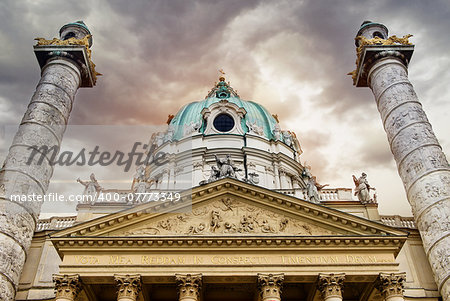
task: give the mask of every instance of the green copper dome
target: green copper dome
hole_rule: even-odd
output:
[[[247,101],[240,99],[239,95],[226,83],[224,78],[220,78],[220,81],[207,96],[204,100],[190,103],[182,107],[170,122],[169,125],[173,127],[174,131],[173,140],[179,140],[183,138],[183,131],[186,126],[193,124],[201,124],[199,131],[199,133],[204,133],[206,126],[206,122],[201,113],[204,108],[207,108],[213,104],[225,99],[229,102],[234,104],[241,108],[244,108],[246,112],[245,116],[241,120],[241,126],[245,133],[249,133],[249,129],[246,123],[255,124],[263,129],[265,139],[275,140],[273,133],[273,131],[277,122],[273,116],[261,105],[251,101]]]

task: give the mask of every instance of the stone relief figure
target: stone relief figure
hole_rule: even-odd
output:
[[[247,120],[246,123],[247,126],[249,130],[249,133],[254,134],[259,136],[263,136],[264,135],[264,131],[262,127],[260,126],[255,122],[251,122]]]
[[[210,226],[211,232],[215,232],[216,230],[216,229],[220,228],[220,223],[221,219],[220,214],[218,211],[214,210],[211,213],[211,219]]]
[[[239,226],[238,232],[242,233],[243,232],[253,232],[255,228],[254,225],[254,219],[251,215],[245,216],[247,215],[243,215],[240,222],[240,228]]]
[[[190,226],[186,234],[200,234],[204,232],[206,228],[206,225],[203,223],[201,223],[197,226]]]
[[[289,220],[285,218],[281,220],[279,224],[279,231],[282,232],[285,230],[288,224]]]
[[[259,182],[259,176],[256,172],[252,172],[248,174],[249,178],[248,176],[248,182],[252,183],[253,184],[258,184]]]
[[[230,155],[226,155],[226,157],[224,158],[219,158],[215,155],[216,162],[219,172],[219,176],[220,178],[227,177],[231,177],[236,178],[236,176],[235,172],[240,170],[239,169],[235,167]]]
[[[192,121],[190,124],[186,125],[185,126],[183,136],[187,136],[192,134],[199,131],[197,130],[201,129],[200,128],[202,124],[202,122],[201,121],[195,122]]]
[[[261,227],[261,231],[264,233],[274,233],[276,232],[274,228],[270,225],[267,219],[266,219],[264,220],[263,220],[260,226]]]
[[[99,192],[100,192],[104,189],[98,184],[98,182],[95,177],[94,173],[91,173],[89,181],[82,181],[79,177],[77,180],[78,183],[82,184],[85,188],[83,194],[92,197],[92,201],[94,201]]]
[[[215,166],[211,166],[211,173],[210,178],[208,182],[212,182],[220,178],[220,173],[219,169]]]
[[[352,175],[354,183],[355,183],[355,190],[354,195],[357,196],[359,201],[364,204],[368,203],[372,203],[374,202],[370,197],[369,193],[370,189],[375,190],[375,188],[371,187],[370,186],[367,180],[367,175],[363,172],[359,178],[358,179],[353,175]]]
[[[224,233],[236,233],[237,231],[236,225],[232,223],[228,222],[227,221],[224,225]]]

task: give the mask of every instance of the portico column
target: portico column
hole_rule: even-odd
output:
[[[136,301],[137,297],[141,290],[142,286],[141,279],[141,275],[137,274],[132,275],[124,274],[126,275],[116,274],[114,276],[117,288],[117,301]]]
[[[394,36],[388,38],[387,28],[382,24],[366,21],[362,25],[357,35],[357,69],[353,72],[354,84],[358,87],[370,87],[373,93],[392,152],[409,201],[416,224],[422,238],[424,248],[438,287],[444,300],[450,300],[450,234],[449,223],[442,222],[450,220],[450,168],[447,160],[428,120],[413,86],[409,80],[407,67],[415,47],[408,40],[408,36],[401,38]]]
[[[403,293],[404,283],[406,280],[406,273],[380,273],[376,281],[375,286],[377,290],[381,293],[385,301],[404,301]]]
[[[179,301],[198,301],[202,284],[202,274],[175,274],[178,289]]]
[[[345,277],[345,273],[334,274],[332,273],[328,274],[324,274],[320,273],[318,281],[318,288],[321,294],[323,300],[330,301],[342,301],[342,297],[343,285]]]
[[[284,274],[280,273],[281,274],[258,274],[258,285],[261,301],[281,301],[281,292],[284,279]]]
[[[69,275],[53,274],[53,280],[55,287],[55,301],[74,301],[81,290],[81,282],[79,274]]]

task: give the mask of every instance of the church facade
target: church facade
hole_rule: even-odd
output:
[[[165,164],[148,163],[138,167],[129,190],[103,189],[92,174],[90,181],[79,181],[86,187],[84,194],[100,192],[126,196],[123,201],[111,203],[96,199],[78,204],[76,216],[51,218],[38,221],[27,254],[23,269],[18,278],[15,300],[85,300],[93,301],[120,300],[124,301],[207,300],[253,300],[268,301],[291,300],[369,300],[442,300],[417,226],[413,218],[380,215],[376,198],[364,173],[354,178],[355,188],[332,188],[319,184],[310,167],[301,163],[302,149],[295,133],[280,127],[278,116],[270,114],[264,107],[255,102],[243,100],[222,75],[203,100],[186,104],[174,115],[169,116],[166,130],[152,135],[149,142],[155,155],[163,153],[169,158]],[[157,193],[157,199],[147,202],[139,201],[138,196]],[[167,198],[167,193],[177,193],[176,198]]]

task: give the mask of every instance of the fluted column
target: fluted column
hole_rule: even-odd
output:
[[[406,280],[406,273],[380,273],[375,283],[376,288],[382,295],[385,301],[400,301],[404,300],[403,293],[404,283]]]
[[[136,301],[137,298],[142,288],[141,275],[137,274],[132,275],[124,274],[115,274],[114,277],[116,283],[117,289],[117,301]]]
[[[450,298],[450,229],[450,170],[448,162],[435,135],[411,83],[408,78],[407,66],[413,51],[413,46],[404,38],[387,38],[387,30],[383,34],[383,25],[375,23],[363,24],[358,34],[366,38],[358,38],[360,45],[358,49],[358,67],[355,74],[355,85],[360,86],[369,86],[373,92],[386,134],[397,165],[398,171],[405,188],[408,200],[411,206],[415,221],[422,238],[424,248],[434,274],[435,280],[445,301]],[[367,36],[367,27],[372,27],[383,35],[385,40],[366,40],[372,36]]]
[[[281,301],[281,294],[284,278],[284,274],[280,273],[281,274],[258,274],[258,287],[260,296],[262,301]]]
[[[320,273],[318,280],[318,288],[321,294],[322,299],[328,301],[342,301],[342,294],[345,277],[345,273],[334,274],[332,273],[328,274],[324,274]]]
[[[200,292],[202,285],[202,274],[176,274],[175,276],[178,289],[178,295],[180,301],[199,301]]]
[[[82,288],[81,283],[80,276],[77,274],[71,275],[53,274],[53,280],[55,287],[55,301],[74,301],[78,295]]]

